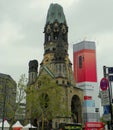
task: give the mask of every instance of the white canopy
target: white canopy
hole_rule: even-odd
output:
[[[23,126],[18,120],[12,127],[14,128],[15,127],[23,127]]]
[[[4,122],[4,127],[5,127],[9,128],[10,126],[10,125],[6,119]],[[2,127],[2,121],[0,124],[0,127]]]
[[[22,128],[36,128],[36,127],[32,125],[30,123],[28,124]]]

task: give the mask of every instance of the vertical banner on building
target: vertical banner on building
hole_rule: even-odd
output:
[[[97,82],[96,63],[96,53],[95,42],[87,41],[83,41],[79,43],[73,45],[73,51],[74,59],[73,57],[74,67],[74,75],[76,83],[85,82]]]

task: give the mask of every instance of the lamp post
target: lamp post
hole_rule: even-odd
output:
[[[99,108],[95,108],[95,110],[97,118],[97,123],[99,120]]]

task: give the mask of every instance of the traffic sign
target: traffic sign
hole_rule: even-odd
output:
[[[113,67],[109,67],[108,69],[108,73],[111,74],[113,73]]]
[[[103,107],[103,112],[104,110],[103,117],[105,121],[110,121],[111,120],[110,109],[110,105],[107,105]]]
[[[101,91],[101,105],[104,106],[109,105],[110,104],[109,95],[108,89],[104,91]]]
[[[105,114],[109,114],[110,112],[110,105],[107,105],[103,107],[104,113]]]
[[[109,81],[113,81],[113,75],[109,75]]]
[[[109,85],[108,80],[109,79],[103,78],[102,78],[100,82],[100,87],[102,91],[108,90],[107,89]]]
[[[104,112],[103,117],[105,121],[110,121],[111,120],[110,109],[110,105],[105,106],[102,108],[104,108]]]

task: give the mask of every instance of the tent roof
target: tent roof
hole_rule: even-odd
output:
[[[23,127],[23,126],[18,120],[12,127],[14,128],[15,127]]]
[[[24,128],[37,128],[35,127],[29,123],[29,125],[28,123],[25,127],[24,125]]]
[[[10,127],[10,125],[6,119],[4,122],[4,127]],[[0,124],[0,127],[2,127],[2,121]]]

